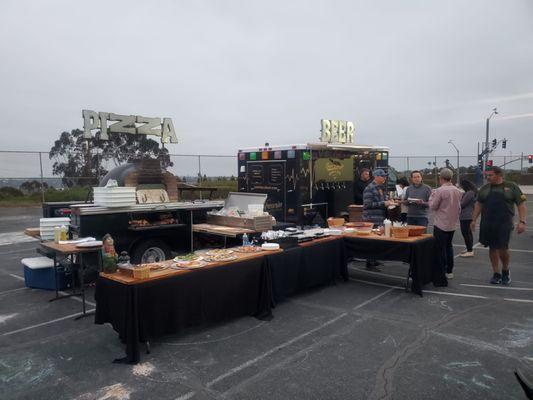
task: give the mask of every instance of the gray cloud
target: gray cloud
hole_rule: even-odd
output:
[[[169,147],[172,153],[235,154],[238,148],[264,143],[298,143],[317,140],[321,117],[356,121],[356,140],[362,143],[388,145],[394,155],[454,154],[447,141],[452,138],[462,151],[473,155],[484,136],[484,119],[496,105],[502,114],[492,123],[494,136],[509,138],[508,151],[520,152],[531,146],[533,119],[509,116],[533,113],[533,8],[529,0],[497,1],[343,1],[202,1],[198,2],[98,1],[83,3],[64,1],[3,1],[0,5],[0,118],[0,149],[48,150],[61,131],[82,126],[81,109],[173,118],[180,143]],[[460,121],[479,121],[465,125]]]

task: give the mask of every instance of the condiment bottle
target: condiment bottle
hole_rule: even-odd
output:
[[[389,219],[385,219],[384,222],[384,236],[387,237],[391,237],[391,226],[392,224],[390,220]]]
[[[68,230],[66,226],[64,225],[62,225],[60,229],[60,240],[62,241],[66,241],[68,238]]]
[[[57,243],[59,242],[61,235],[61,228],[58,226],[54,226],[54,242]]]

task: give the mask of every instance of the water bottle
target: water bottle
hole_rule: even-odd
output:
[[[391,226],[392,224],[390,220],[386,219],[384,221],[384,236],[387,237],[391,237]]]
[[[244,233],[244,234],[242,238],[242,244],[243,248],[245,246],[249,246],[250,244],[249,239],[247,233]]]

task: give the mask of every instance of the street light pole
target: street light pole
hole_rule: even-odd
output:
[[[457,175],[457,185],[461,184],[460,183],[460,172],[459,165],[460,155],[459,150],[453,142],[453,141],[451,138],[448,143],[452,145],[455,149],[457,153],[457,161],[456,165]]]
[[[493,110],[489,117],[486,120],[486,134],[485,151],[483,167],[483,171],[487,170],[486,169],[486,165],[488,160],[489,154],[489,124],[490,120],[493,116],[498,114],[497,108],[493,108]]]

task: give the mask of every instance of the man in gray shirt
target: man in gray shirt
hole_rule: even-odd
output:
[[[410,225],[428,226],[428,218],[429,198],[431,194],[431,188],[422,182],[422,173],[416,170],[411,172],[411,180],[412,184],[406,189],[405,200],[408,206],[407,219],[407,223]]]

